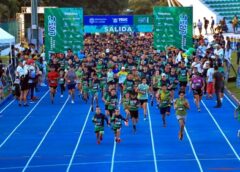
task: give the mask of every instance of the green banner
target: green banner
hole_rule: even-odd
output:
[[[45,37],[45,45],[46,59],[50,59],[49,58],[52,53],[65,53],[69,48],[73,50],[74,53],[76,53],[81,49],[83,49],[83,41],[84,37],[83,26],[83,12],[82,8],[45,8],[44,15]]]
[[[164,50],[168,46],[174,46],[178,48],[185,49],[189,49],[187,48],[192,47],[192,29],[193,11],[192,7],[154,7],[153,11],[154,19],[154,48],[158,50]]]

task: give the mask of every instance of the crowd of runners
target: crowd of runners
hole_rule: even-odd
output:
[[[179,139],[182,141],[186,115],[190,107],[188,101],[185,97],[186,93],[192,92],[197,110],[201,111],[200,103],[203,96],[213,101],[217,100],[216,108],[221,108],[224,89],[224,80],[228,77],[231,53],[231,43],[227,37],[226,41],[221,34],[216,34],[212,42],[200,37],[193,40],[193,47],[186,50],[179,49],[175,47],[168,47],[163,51],[157,51],[152,47],[153,37],[152,33],[148,33],[143,36],[136,34],[90,34],[85,36],[84,50],[75,55],[70,49],[65,53],[52,54],[49,60],[46,62],[43,55],[39,55],[30,48],[24,50],[18,53],[18,66],[16,70],[16,79],[14,83],[15,88],[15,95],[19,101],[19,106],[28,106],[28,102],[27,98],[29,90],[31,101],[37,101],[37,97],[34,96],[34,90],[40,86],[44,86],[45,76],[50,88],[51,104],[55,104],[55,96],[64,97],[65,90],[68,90],[72,104],[79,97],[82,103],[91,103],[92,111],[96,112],[92,120],[95,126],[95,131],[98,145],[101,142],[104,130],[104,121],[113,128],[115,135],[116,142],[120,142],[120,130],[124,121],[126,126],[131,119],[133,132],[137,132],[137,125],[139,118],[139,109],[143,108],[143,117],[146,121],[148,117],[147,108],[155,107],[159,108],[163,125],[163,127],[167,127],[166,117],[171,114],[171,106],[175,109],[176,118],[179,122],[180,129],[178,135]],[[98,106],[101,100],[105,105],[105,112]],[[126,114],[121,114],[119,108],[121,104]],[[217,99],[212,99],[215,93]],[[55,94],[58,87],[59,91]]]

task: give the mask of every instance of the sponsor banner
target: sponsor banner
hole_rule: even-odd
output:
[[[151,15],[134,15],[134,25],[153,25],[153,16]]]
[[[45,40],[45,46],[46,58],[49,59],[50,55],[53,53],[59,53],[66,52],[69,48],[73,50],[74,53],[76,53],[81,49],[83,49],[83,41],[84,37],[83,26],[83,12],[82,8],[45,8],[44,14]]]
[[[159,50],[163,50],[167,47],[170,46],[174,46],[178,48],[185,49],[189,49],[187,48],[192,47],[192,35],[193,37],[192,28],[192,21],[193,11],[192,7],[154,7],[153,13],[154,17],[154,45],[155,49]]]
[[[84,16],[84,23],[85,27],[87,25],[133,25],[133,16],[126,15],[118,16],[108,16],[101,15],[97,16]]]

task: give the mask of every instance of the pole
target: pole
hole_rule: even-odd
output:
[[[38,4],[38,0],[31,0],[31,43],[35,44],[36,49],[38,50],[38,14],[37,10]]]

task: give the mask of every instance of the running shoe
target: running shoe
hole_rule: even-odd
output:
[[[73,105],[75,103],[73,99],[71,102]]]

